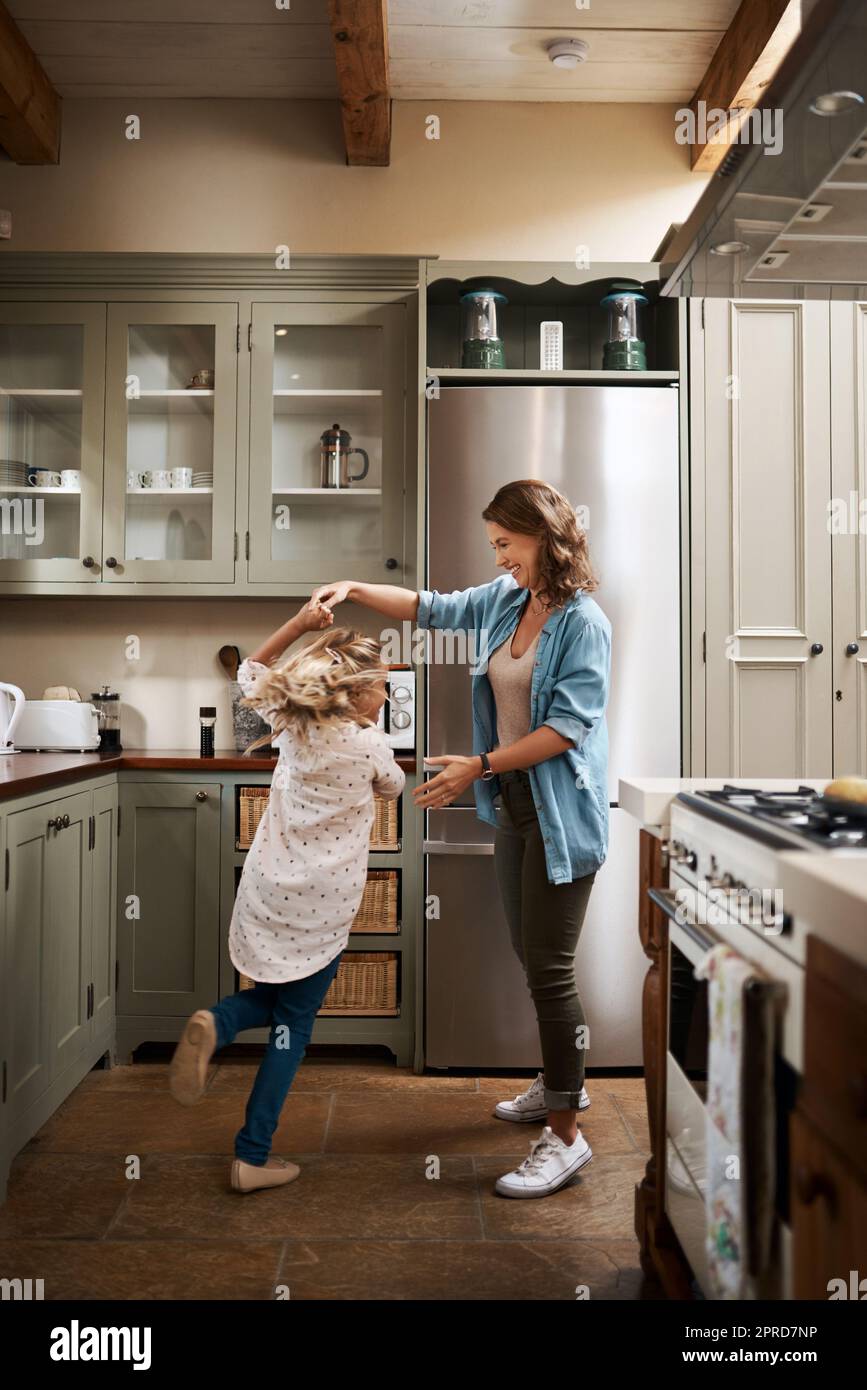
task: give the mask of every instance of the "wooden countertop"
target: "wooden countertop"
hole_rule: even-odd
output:
[[[0,801],[96,776],[101,773],[135,769],[197,772],[203,774],[236,771],[264,772],[272,771],[276,764],[276,758],[245,756],[234,750],[218,750],[213,758],[201,758],[191,750],[153,750],[125,749],[118,753],[40,753],[22,752],[0,755]],[[416,759],[411,756],[400,756],[395,759],[404,771],[410,773],[416,770]]]

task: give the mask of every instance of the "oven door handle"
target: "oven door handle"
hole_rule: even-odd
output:
[[[720,943],[719,938],[712,934],[704,931],[686,916],[683,906],[677,902],[676,891],[653,888],[647,888],[648,896],[654,904],[704,952],[709,951]]]

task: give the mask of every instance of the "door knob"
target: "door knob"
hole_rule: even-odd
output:
[[[95,562],[93,557],[89,555],[82,558],[82,563],[84,567],[89,568],[94,567]]]
[[[846,647],[846,655],[851,656],[857,654],[860,649],[858,642],[849,642]]]
[[[385,560],[385,567],[390,570],[395,570],[398,566],[398,562],[396,558],[390,557]]]
[[[811,654],[815,656],[821,654],[824,649],[823,644],[819,642],[816,642],[811,645],[810,650]]]
[[[200,790],[195,795],[196,800],[199,802],[204,802],[207,798],[208,794],[206,791]]]
[[[116,558],[112,556],[108,556],[105,562],[106,566],[110,568],[115,568],[118,562]]]

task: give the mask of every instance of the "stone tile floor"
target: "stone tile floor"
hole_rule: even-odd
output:
[[[588,1077],[591,1106],[580,1119],[595,1156],[572,1185],[541,1201],[513,1201],[494,1194],[494,1179],[525,1157],[541,1126],[501,1123],[490,1114],[495,1102],[526,1088],[527,1078],[419,1076],[381,1060],[305,1059],[284,1109],[273,1152],[301,1164],[301,1178],[284,1188],[239,1196],[227,1184],[233,1145],[258,1058],[217,1062],[201,1104],[186,1110],[168,1095],[166,1060],[92,1072],[13,1162],[7,1203],[0,1209],[0,1276],[44,1279],[46,1299],[272,1299],[283,1285],[292,1299],[440,1299],[575,1300],[577,1285],[587,1285],[591,1299],[624,1300],[662,1299],[662,1288],[641,1271],[633,1226],[634,1187],[643,1174],[649,1147],[643,1079]],[[439,1163],[439,1178],[428,1177],[433,1158]],[[140,1177],[126,1177],[138,1157]]]

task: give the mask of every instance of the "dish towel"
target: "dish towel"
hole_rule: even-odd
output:
[[[706,1206],[706,1251],[711,1299],[774,1298],[779,1278],[778,1228],[774,1216],[776,1169],[776,1122],[774,1063],[778,1005],[786,990],[766,977],[728,945],[717,945],[696,965],[695,978],[708,980],[709,1040],[708,1085],[706,1108],[707,1169]]]

